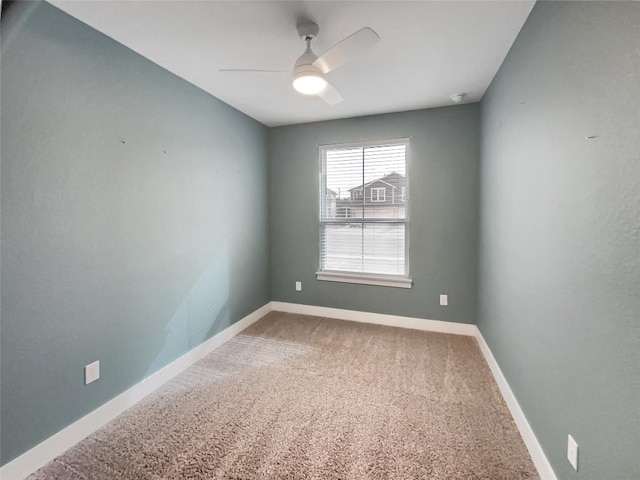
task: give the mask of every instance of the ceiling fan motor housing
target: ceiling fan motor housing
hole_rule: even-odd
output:
[[[312,22],[307,23],[298,24],[297,29],[298,33],[301,39],[306,41],[306,40],[315,38],[318,35],[319,29],[318,25]]]
[[[315,37],[319,30],[318,26],[312,22],[307,24],[302,24],[298,26],[298,32],[301,38],[306,41],[306,48],[303,54],[295,61],[293,72],[294,78],[304,74],[309,75],[315,75],[322,76],[321,70],[312,65],[318,58],[311,48],[311,42]]]
[[[299,70],[303,70],[317,73],[321,73],[320,70],[312,65],[313,63],[318,57],[308,48],[296,61],[294,65],[294,75],[298,73]]]

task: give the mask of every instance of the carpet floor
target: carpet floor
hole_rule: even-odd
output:
[[[474,479],[509,480],[538,478],[530,457],[474,338],[312,317],[272,312],[111,422],[30,476],[29,480],[58,479],[106,480],[123,479]]]

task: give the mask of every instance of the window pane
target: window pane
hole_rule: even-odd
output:
[[[343,224],[341,225],[326,225],[322,226],[321,235],[321,254],[323,261],[322,269],[326,270],[331,270],[357,272],[363,272],[362,237],[362,224]]]
[[[322,218],[328,219],[361,218],[364,200],[362,188],[357,188],[363,184],[363,148],[337,148],[324,151],[323,165],[324,171],[324,192],[323,205],[321,211]]]
[[[406,209],[405,198],[402,194],[403,190],[406,194],[407,181],[406,172],[406,145],[388,145],[363,148],[364,162],[363,172],[365,196],[363,217],[380,219],[384,218],[401,219],[406,218]]]
[[[364,224],[363,229],[363,250],[364,256],[363,267],[363,271],[371,273],[402,275],[405,273],[405,224]]]
[[[401,275],[405,274],[405,224],[343,224],[341,225],[323,225],[321,232],[321,253],[323,260],[323,269],[350,272]]]

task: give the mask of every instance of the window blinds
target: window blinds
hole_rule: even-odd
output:
[[[408,205],[407,139],[363,145],[334,146],[320,146],[321,166],[320,205],[320,271],[328,271],[405,276],[409,273],[406,260]]]

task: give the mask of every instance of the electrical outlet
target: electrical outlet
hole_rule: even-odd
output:
[[[570,463],[577,472],[578,468],[578,445],[572,436],[569,433],[568,437],[567,452],[567,458]]]
[[[100,378],[100,365],[98,360],[94,362],[89,364],[85,366],[85,384],[92,383]]]
[[[440,305],[443,306],[447,306],[448,304],[448,295],[444,294],[441,294],[440,297]]]
[[[302,282],[300,281],[296,281],[295,283],[295,287],[296,291],[302,291]]]

